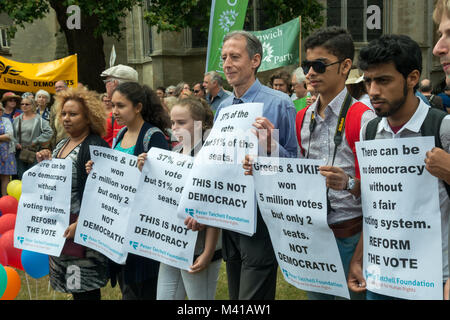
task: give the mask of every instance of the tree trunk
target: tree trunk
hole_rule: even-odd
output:
[[[68,47],[68,51],[70,55],[77,54],[78,66],[78,81],[87,86],[90,90],[94,90],[98,92],[105,92],[105,86],[100,76],[101,72],[105,71],[105,57],[103,49],[103,36],[95,37],[93,32],[99,24],[98,19],[95,15],[91,16],[81,11],[81,21],[80,25],[81,29],[69,29],[67,26],[67,7],[63,5],[62,1],[58,0],[52,0],[48,2],[56,12],[57,19],[66,39]]]

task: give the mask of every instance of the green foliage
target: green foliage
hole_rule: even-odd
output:
[[[157,0],[155,1],[151,1],[151,5],[146,7],[144,18],[149,25],[158,27],[158,32],[163,31],[179,31],[183,28],[188,27],[200,27],[204,31],[209,29],[209,20],[211,5],[211,0],[186,0],[182,1],[178,0]]]
[[[264,16],[267,25],[274,27],[300,16],[302,17],[302,36],[305,37],[313,30],[318,28],[324,23],[324,18],[321,14],[323,9],[323,6],[315,0],[265,0],[260,2],[264,13],[271,13]]]
[[[161,0],[159,1],[151,1],[152,5],[149,7],[144,16],[147,23],[152,26],[157,26],[159,31],[178,31],[185,27],[198,27],[203,31],[207,31],[209,27],[209,23],[211,7],[211,0],[189,0],[185,1],[173,0]],[[313,30],[321,26],[324,22],[324,18],[321,14],[323,6],[315,0],[258,0],[260,8],[265,12],[264,17],[264,24],[271,28],[293,19],[302,15],[302,35],[306,36]],[[247,22],[253,13],[253,1],[249,0],[249,4],[247,12]]]
[[[6,12],[13,21],[13,25],[10,29],[10,35],[13,37],[17,27],[24,27],[24,23],[30,23],[37,19],[41,19],[49,12],[50,8],[62,5],[66,8],[73,4],[80,7],[82,16],[87,14],[98,18],[98,26],[92,31],[96,37],[103,34],[120,39],[125,28],[123,21],[134,6],[142,6],[145,20],[151,26],[157,26],[159,31],[178,31],[186,27],[197,27],[206,32],[209,27],[209,19],[212,0],[94,0],[0,0],[0,12]],[[323,24],[323,17],[320,12],[324,9],[316,0],[259,0],[260,5],[264,12],[265,24],[271,27],[281,24],[301,15],[302,19],[302,32],[305,37],[312,30]],[[250,0],[247,17],[252,14],[253,1]]]
[[[16,300],[72,300],[72,296],[73,295],[54,291],[49,284],[49,275],[39,279],[33,279],[25,274],[23,271],[17,270],[21,279],[21,288]],[[306,300],[307,297],[305,292],[296,288],[285,281],[281,272],[278,268],[278,272],[276,288],[276,300]],[[229,300],[227,278],[225,264],[225,262],[222,262],[217,284],[216,295],[215,300]],[[110,281],[106,286],[101,289],[102,300],[122,300],[122,295],[118,283],[113,289],[111,286]]]

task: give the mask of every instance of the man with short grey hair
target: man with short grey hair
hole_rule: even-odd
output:
[[[58,80],[55,84],[55,92],[58,93],[58,92],[66,90],[68,87],[65,81],[63,80]]]
[[[292,88],[294,92],[295,96],[295,99],[293,99],[294,104],[296,108],[297,112],[306,107],[307,105],[306,99],[307,93],[306,77],[305,75],[302,67],[298,67],[292,74]]]
[[[203,82],[203,86],[205,89],[207,94],[206,97],[207,102],[209,103],[214,113],[222,101],[227,98],[229,94],[223,90],[223,80],[221,76],[218,72],[214,71],[210,71],[205,74]]]
[[[172,85],[171,84],[168,88],[167,86],[166,93],[167,97],[174,96],[175,96],[175,92],[176,86]]]
[[[290,98],[287,94],[267,87],[261,84],[256,75],[263,58],[262,44],[253,34],[243,31],[235,31],[228,34],[223,41],[222,51],[223,69],[228,82],[233,88],[233,93],[220,104],[216,114],[234,104],[249,103],[264,103],[263,115],[256,118],[253,124],[261,147],[261,153],[277,157],[297,157],[297,146],[295,130],[295,108]],[[257,213],[256,232],[250,237],[231,230],[223,230],[222,237],[223,252],[226,265],[230,300],[275,300],[277,271],[278,265],[268,230],[258,206]],[[277,142],[274,137],[275,132],[279,132]],[[259,135],[260,130],[267,133]]]

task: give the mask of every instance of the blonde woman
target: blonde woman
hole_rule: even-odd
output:
[[[53,132],[47,120],[45,122],[40,115],[36,113],[36,104],[35,100],[28,97],[21,100],[21,104],[22,114],[14,119],[13,125],[14,131],[14,140],[16,148],[17,174],[20,180],[24,172],[30,168],[36,163],[35,159],[27,160],[23,160],[20,155],[23,150],[37,151],[46,143],[51,139]]]

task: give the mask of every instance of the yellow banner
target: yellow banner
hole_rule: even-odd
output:
[[[61,59],[43,63],[22,63],[7,59],[0,55],[0,89],[18,92],[31,92],[35,93],[41,89],[45,90],[51,94],[55,94],[54,86],[57,81],[64,80],[69,87],[76,87],[78,82],[77,61],[77,55],[72,55]]]

